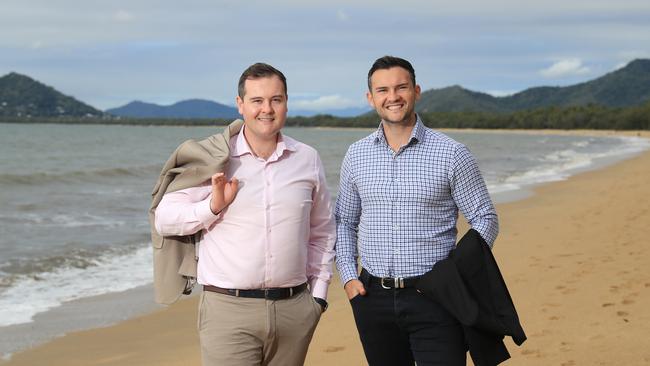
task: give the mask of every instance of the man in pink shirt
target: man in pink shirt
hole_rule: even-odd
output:
[[[330,197],[325,179],[324,169],[316,150],[281,133],[287,114],[287,92],[285,75],[270,65],[257,63],[245,70],[239,81],[238,109],[244,120],[243,130],[229,140],[230,156],[225,172],[215,174],[202,185],[165,194],[155,212],[155,228],[162,236],[182,236],[202,232],[197,247],[198,258],[197,281],[204,287],[200,300],[198,322],[203,365],[302,365],[313,333],[321,315],[327,306],[326,298],[334,255],[335,230]]]

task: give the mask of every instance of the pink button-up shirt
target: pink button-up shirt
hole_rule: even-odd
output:
[[[335,232],[330,196],[326,183],[323,165],[316,150],[287,136],[280,135],[275,152],[266,160],[254,156],[242,132],[230,140],[231,155],[226,173],[228,180],[235,176],[239,181],[239,190],[233,202],[217,216],[210,211],[211,186],[209,181],[203,185],[165,194],[155,213],[155,227],[162,236],[187,235],[202,231],[202,237],[198,244],[198,283],[233,289],[254,289],[295,286],[308,281],[314,297],[326,298],[328,285],[331,279],[334,254]]]

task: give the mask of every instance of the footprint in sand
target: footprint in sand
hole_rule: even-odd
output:
[[[569,342],[563,341],[564,342],[560,342],[560,351],[564,352],[568,352],[572,350],[571,345]]]
[[[538,338],[548,336],[553,334],[553,332],[547,329],[544,329],[539,332],[532,333],[531,335],[531,339],[534,338]]]
[[[542,303],[543,306],[554,307],[558,307],[562,305],[558,303],[557,303]]]
[[[329,353],[338,352],[343,350],[346,348],[343,346],[329,346],[324,349],[324,352]]]
[[[532,357],[538,358],[542,357],[542,355],[540,351],[536,349],[525,349],[521,351],[521,353],[522,355]]]
[[[624,317],[628,315],[629,315],[629,313],[625,311],[617,311],[616,315],[620,317]],[[626,323],[629,322],[629,319],[625,318],[621,319]]]

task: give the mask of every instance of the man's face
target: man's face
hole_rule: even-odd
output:
[[[408,71],[400,67],[392,67],[388,69],[380,69],[375,71],[371,77],[371,89],[367,94],[367,98],[370,105],[373,106],[381,118],[385,121],[391,123],[413,123],[415,120],[415,103],[420,97],[420,89],[419,85],[413,85]]]
[[[237,104],[239,112],[244,118],[247,133],[252,134],[252,137],[259,140],[266,140],[275,139],[278,133],[285,124],[287,113],[287,98],[281,78],[274,76],[246,80],[244,86],[245,93],[243,98],[237,96]]]

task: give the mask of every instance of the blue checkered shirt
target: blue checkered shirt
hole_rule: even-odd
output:
[[[499,230],[497,215],[476,162],[467,148],[449,137],[424,126],[418,117],[408,143],[395,152],[388,146],[381,124],[376,132],[350,146],[342,163],[340,178],[340,186],[335,212],[337,227],[336,264],[343,284],[357,277],[357,257],[361,256],[361,265],[373,275],[379,277],[408,277],[419,276],[430,270],[437,261],[444,259],[455,246],[457,231],[456,226],[459,208],[470,224],[492,246]]]

